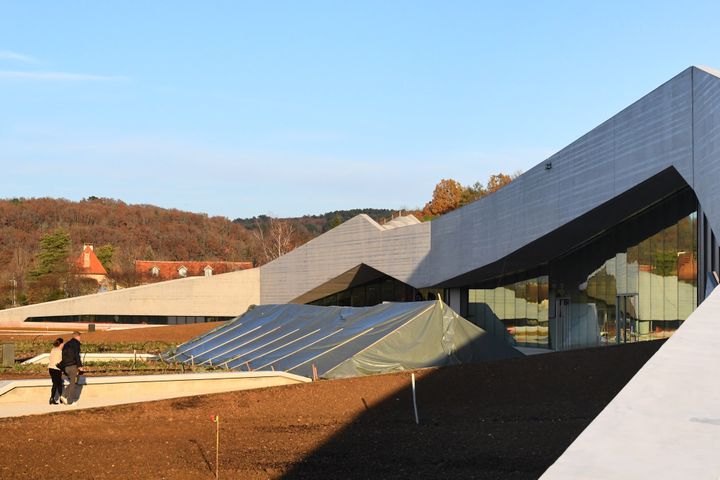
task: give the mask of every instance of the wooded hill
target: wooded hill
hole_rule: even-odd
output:
[[[43,289],[43,293],[33,292],[33,283],[40,283],[31,274],[37,269],[42,239],[61,231],[69,236],[70,241],[56,275],[70,275],[73,262],[80,254],[83,243],[93,244],[97,250],[102,248],[101,260],[113,279],[125,287],[139,283],[134,271],[134,260],[197,260],[251,261],[257,266],[271,259],[264,254],[263,242],[272,241],[272,235],[257,235],[261,230],[268,229],[271,220],[279,221],[288,226],[284,233],[285,250],[289,250],[360,213],[366,213],[379,220],[393,215],[392,210],[360,210],[338,211],[292,219],[273,219],[267,216],[231,221],[224,217],[216,217],[147,205],[129,205],[119,200],[91,197],[78,202],[49,198],[0,200],[0,276],[0,308],[10,306],[14,292],[18,304],[47,300],[69,295],[67,291],[48,294],[47,284]],[[61,290],[63,279],[56,279]]]

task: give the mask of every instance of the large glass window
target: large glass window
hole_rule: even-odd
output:
[[[548,300],[547,296],[548,276],[542,276],[491,289],[469,289],[468,318],[489,333],[520,346],[548,347]]]
[[[519,346],[533,346],[565,349],[612,344],[622,341],[641,341],[669,337],[697,306],[697,200],[690,189],[686,188],[602,233],[590,241],[545,265],[537,266],[538,270],[547,274],[512,283],[498,280],[499,288],[469,289],[468,318],[489,332],[502,337]]]
[[[571,309],[566,317],[550,319],[558,324],[559,331],[571,330],[572,334],[563,338],[551,339],[551,346],[561,349],[665,338],[672,334],[695,308],[697,301],[697,243],[696,200],[690,189],[685,189],[636,215],[597,237],[586,245],[551,263],[548,268],[554,297],[569,297]],[[597,324],[597,329],[591,328],[591,324]]]

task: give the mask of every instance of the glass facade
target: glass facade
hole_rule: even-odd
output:
[[[558,350],[665,338],[672,334],[697,306],[697,204],[694,194],[687,188],[624,221],[546,265],[537,267],[544,273],[526,280],[508,284],[492,289],[469,289],[468,317],[480,326],[497,335],[509,335],[514,343],[520,346],[548,347]]]
[[[549,347],[549,319],[548,276],[542,276],[491,289],[469,289],[468,319],[482,328],[489,333],[501,337],[519,346]]]

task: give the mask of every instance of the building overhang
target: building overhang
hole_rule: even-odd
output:
[[[637,213],[688,186],[683,178],[674,167],[669,167],[643,182],[551,232],[494,262],[444,281],[435,286],[442,288],[456,288],[472,286],[487,287],[487,283],[502,277],[513,281],[542,273],[542,267],[554,259],[560,257],[590,241],[607,230]],[[675,222],[669,218],[666,227]]]

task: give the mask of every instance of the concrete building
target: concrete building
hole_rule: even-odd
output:
[[[519,346],[563,349],[669,337],[714,287],[720,256],[716,236],[720,223],[720,73],[706,68],[690,67],[493,194],[424,224],[409,216],[381,225],[362,214],[270,263],[256,269],[205,278],[186,279],[0,312],[0,322],[62,316],[101,315],[155,315],[160,322],[176,316],[229,317],[243,312],[249,305],[287,302],[362,306],[389,300],[415,300],[440,294],[454,309],[486,330]]]

